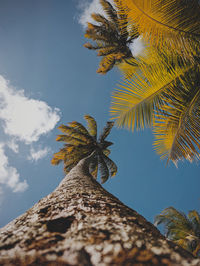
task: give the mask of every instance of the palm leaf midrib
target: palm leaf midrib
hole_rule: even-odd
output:
[[[200,90],[198,90],[194,97],[193,97],[191,102],[189,102],[189,103],[185,109],[185,113],[184,111],[180,117],[179,122],[176,133],[174,136],[174,140],[173,140],[171,148],[169,153],[167,154],[169,154],[167,162],[169,162],[170,159],[172,154],[174,151],[174,146],[176,147],[175,141],[176,143],[177,139],[177,136],[179,136],[180,132],[184,130],[185,128],[184,120],[192,107],[193,103],[200,93]],[[192,145],[192,143],[190,140],[190,145]]]
[[[152,20],[158,24],[159,24],[174,31],[179,31],[177,32],[183,33],[190,36],[193,36],[200,39],[200,34],[188,32],[174,27],[169,25],[157,20],[151,16],[149,15],[143,10],[139,7],[138,6],[134,1],[135,0],[132,0],[133,3],[135,7],[147,17]]]

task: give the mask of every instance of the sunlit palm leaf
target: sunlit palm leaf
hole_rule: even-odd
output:
[[[131,79],[136,72],[139,68],[139,63],[135,60],[137,59],[132,58],[132,59],[123,60],[122,63],[119,64],[118,67],[123,74],[126,80],[127,79]]]
[[[139,33],[143,35],[144,38],[152,44],[157,46],[161,48],[167,46],[174,50],[178,51],[188,58],[188,53],[193,55],[198,54],[199,50],[200,32],[200,8],[199,4],[197,0],[186,1],[168,0],[125,0],[123,1],[115,0],[116,6],[123,6],[122,13],[124,12],[129,18],[133,23],[137,25]]]
[[[81,139],[82,141],[86,142],[86,143],[91,141],[91,136],[88,135],[83,133],[77,129],[75,129],[75,128],[63,125],[59,126],[58,129],[62,131],[62,132],[67,134],[75,138]]]
[[[56,139],[56,141],[63,141],[67,143],[69,143],[75,145],[81,144],[84,145],[85,143],[86,142],[80,139],[75,138],[70,136],[64,135],[58,135]]]
[[[84,118],[87,122],[88,127],[88,131],[90,135],[96,139],[97,135],[97,126],[96,122],[93,117],[89,116],[90,115],[85,115]]]
[[[163,106],[164,112],[157,115],[154,129],[156,137],[156,140],[154,144],[157,151],[163,158],[167,157],[169,162],[170,159],[176,164],[177,161],[185,158],[191,162],[194,158],[199,158],[200,140],[200,91],[198,85],[200,75],[197,75],[193,82],[194,75],[190,79],[188,74],[183,83],[173,87],[169,90],[166,96],[169,106]]]
[[[74,121],[69,123],[68,122],[69,127],[73,128],[78,131],[84,134],[85,135],[89,135],[89,133],[85,127],[80,123],[76,122],[78,121]]]
[[[160,57],[160,59],[156,58],[155,60],[155,64],[149,65],[145,62],[140,64],[141,71],[137,72],[133,77],[132,80],[126,80],[119,85],[120,89],[115,90],[112,97],[111,112],[113,119],[116,119],[116,125],[120,127],[124,126],[130,129],[134,130],[135,126],[139,129],[142,128],[152,126],[153,121],[154,111],[162,106],[164,102],[164,95],[173,84],[173,83],[190,69],[190,66],[184,65],[183,61],[181,65],[176,62],[173,68],[169,69],[164,59],[166,55],[163,53]]]

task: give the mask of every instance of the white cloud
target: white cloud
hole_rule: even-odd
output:
[[[91,14],[94,13],[99,13],[105,15],[105,14],[101,5],[99,1],[99,0],[87,1],[83,1],[81,0],[79,7],[81,11],[78,22],[82,25],[84,29],[85,28],[87,27],[87,22],[94,22],[92,18],[91,19]]]
[[[38,161],[38,160],[43,158],[52,150],[48,147],[44,147],[46,148],[36,150],[32,147],[30,150],[30,155],[28,156],[28,160],[34,161]]]
[[[14,88],[0,75],[0,119],[2,119],[4,132],[8,135],[16,137],[18,140],[26,142],[27,144],[38,140],[40,136],[47,133],[53,129],[60,118],[59,114],[59,110],[56,108],[53,109],[44,102],[26,97],[23,90],[18,91]]]
[[[19,141],[27,145],[28,145],[39,140],[40,136],[46,134],[52,130],[60,119],[60,113],[59,109],[50,107],[46,102],[30,98],[25,95],[23,90],[18,90],[12,87],[4,77],[0,75],[0,124],[4,134],[1,136],[0,143],[0,201],[2,199],[5,187],[10,188],[12,192],[24,192],[28,187],[27,180],[21,181],[20,175],[17,169],[10,165],[10,161],[5,151],[7,147],[18,156],[19,150]],[[44,157],[49,150],[49,148],[34,150],[32,147],[31,152],[31,160],[36,161]]]
[[[136,38],[131,44],[130,42],[129,49],[130,49],[133,56],[138,56],[142,55],[145,48],[145,46],[141,38],[142,37],[140,37]]]
[[[19,146],[14,139],[10,139],[12,140],[8,141],[7,145],[14,153],[18,153],[19,151]]]
[[[28,186],[28,185],[25,179],[23,182],[20,181],[19,174],[17,171],[17,169],[9,165],[8,158],[5,153],[4,147],[4,143],[0,143],[0,190],[2,195],[2,191],[3,191],[1,186],[4,185],[8,186],[14,192],[22,192],[26,190]]]

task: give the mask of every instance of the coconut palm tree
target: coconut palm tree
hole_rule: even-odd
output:
[[[65,147],[53,156],[53,163],[64,162],[65,170],[68,174],[54,191],[42,199],[26,212],[0,230],[0,265],[8,265],[12,266],[21,265],[28,266],[48,265],[55,266],[59,265],[66,266],[95,266],[102,265],[106,266],[117,265],[121,266],[136,265],[147,265],[151,266],[156,265],[162,266],[171,265],[182,265],[186,264],[195,266],[199,265],[199,260],[195,260],[192,254],[179,247],[172,242],[166,240],[155,227],[135,211],[126,206],[115,197],[108,192],[95,180],[93,172],[93,163],[97,157],[102,159],[108,153],[107,148],[111,143],[106,142],[105,139],[114,124],[109,122],[98,141],[96,139],[96,123],[94,119],[89,116],[85,116],[88,123],[88,130],[80,124],[76,122],[69,123],[68,126],[61,126],[60,129],[66,134],[58,136],[58,141],[62,141],[66,142]],[[70,159],[75,166],[71,169]],[[83,155],[79,153],[78,149],[80,149]]]
[[[97,178],[98,168],[101,175],[101,179],[102,183],[106,182],[109,176],[115,176],[117,171],[117,166],[108,156],[110,153],[109,146],[113,144],[113,143],[105,140],[109,134],[115,122],[107,122],[107,124],[104,128],[98,139],[97,138],[97,125],[95,119],[89,115],[85,115],[84,117],[88,124],[88,130],[81,124],[75,121],[68,124],[59,126],[59,128],[65,135],[58,135],[56,141],[62,141],[66,143],[62,149],[58,152],[54,154],[52,161],[52,165],[56,165],[63,161],[64,163],[64,170],[66,174],[69,173],[72,168],[77,165],[80,160],[88,156],[91,156],[91,162],[89,166],[89,171],[91,175],[95,178]]]
[[[195,210],[191,211],[186,215],[172,207],[170,207],[163,210],[159,216],[158,214],[155,218],[155,223],[156,225],[163,224],[165,228],[165,234],[167,238],[173,241],[184,248],[193,253],[193,255],[200,257],[200,214],[196,211]]]
[[[125,13],[129,20],[137,26],[139,33],[146,42],[146,50],[138,62],[138,67],[134,70],[135,72],[131,79],[125,80],[119,84],[118,88],[114,91],[113,96],[111,110],[112,117],[116,120],[116,125],[131,128],[129,129],[149,127],[153,126],[156,140],[154,144],[155,148],[162,158],[166,158],[173,161],[175,164],[180,160],[185,159],[192,161],[199,158],[200,138],[200,73],[200,9],[199,2],[195,0],[171,1],[164,0],[160,1],[155,0],[150,1],[144,0],[121,1],[115,0],[117,7],[122,6],[121,11]]]
[[[137,29],[133,26],[130,28],[128,24],[127,16],[121,13],[121,7],[116,9],[106,0],[99,0],[107,17],[104,17],[103,15],[95,13],[91,14],[95,24],[88,23],[88,27],[86,30],[85,37],[91,39],[95,44],[87,43],[83,46],[89,49],[98,51],[98,56],[103,57],[99,64],[99,69],[98,67],[97,73],[105,74],[117,64],[121,62],[125,62],[134,65],[138,65],[135,61],[131,63],[128,59],[133,58],[129,45],[139,36]],[[123,26],[121,23],[123,17]],[[123,29],[123,34],[121,33]]]

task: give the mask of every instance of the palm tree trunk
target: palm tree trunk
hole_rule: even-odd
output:
[[[25,213],[10,223],[0,230],[0,265],[12,266],[21,265],[29,265],[33,266],[46,265],[54,266],[61,265],[70,265],[86,266],[97,265],[101,266],[108,265],[182,265],[200,265],[199,260],[195,260],[191,254],[165,239],[154,226],[133,210],[127,207],[116,198],[105,190],[102,186],[93,179],[88,172],[88,161],[91,160],[87,158],[80,161],[63,180],[55,191],[42,199]]]

